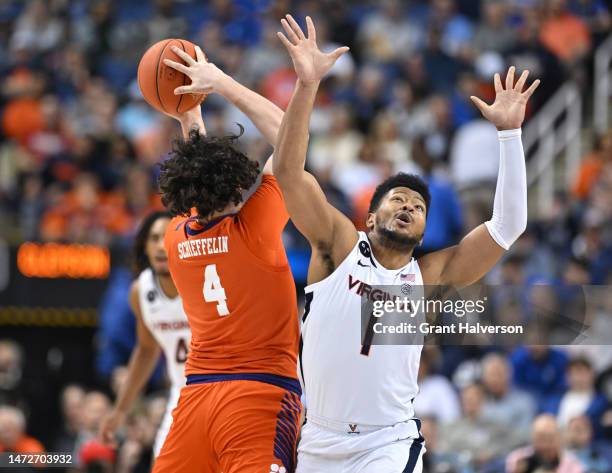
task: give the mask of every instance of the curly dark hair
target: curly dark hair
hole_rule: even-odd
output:
[[[204,219],[217,211],[221,211],[230,203],[237,204],[242,201],[242,191],[249,189],[255,182],[259,173],[259,164],[251,160],[233,146],[236,141],[243,133],[244,128],[239,124],[240,134],[221,137],[210,137],[202,135],[196,130],[191,131],[187,140],[178,139],[174,141],[171,157],[161,164],[159,183],[163,203],[173,215],[190,215],[191,208],[196,208],[199,216]]]
[[[388,178],[380,184],[378,185],[370,202],[369,213],[375,212],[378,208],[384,196],[391,190],[398,187],[406,187],[420,194],[423,198],[426,205],[426,209],[429,209],[431,198],[428,186],[424,180],[420,177],[418,175],[405,173],[399,173]]]
[[[132,268],[135,274],[139,274],[147,268],[151,266],[150,262],[145,250],[150,231],[156,221],[162,218],[172,219],[171,213],[164,211],[155,211],[146,216],[143,220],[138,230],[134,240],[132,255]]]

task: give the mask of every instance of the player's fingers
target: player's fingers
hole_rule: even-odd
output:
[[[198,62],[206,62],[206,58],[202,50],[199,46],[196,45],[195,47],[195,51]]]
[[[503,90],[503,88],[500,75],[498,74],[500,73],[495,73],[494,78],[494,84],[495,92],[498,93],[502,92]]]
[[[187,65],[190,66],[194,65],[196,62],[196,60],[183,50],[177,47],[173,46],[172,49],[182,60],[184,60]]]
[[[189,75],[189,68],[186,66],[180,63],[178,63],[169,59],[164,59],[164,64],[174,69],[187,75]]]
[[[316,42],[316,30],[313,22],[310,16],[306,16],[306,23],[307,27],[308,39],[313,41]]]
[[[288,37],[293,45],[297,45],[299,42],[299,38],[295,32],[293,30],[287,21],[287,20],[283,19],[282,18],[281,23]]]
[[[506,78],[506,90],[511,90],[513,89],[515,68],[514,66],[511,66],[508,71]]]
[[[538,79],[531,84],[531,85],[523,94],[523,96],[527,99],[529,99],[533,93],[537,88],[539,85],[541,81]]]
[[[521,92],[525,84],[529,74],[529,70],[524,70],[519,78],[516,83],[514,89],[516,91]]]
[[[473,96],[469,97],[475,105],[483,115],[489,106],[484,101],[477,97]]]
[[[287,14],[286,17],[289,23],[297,36],[302,40],[306,39],[304,34],[301,28],[295,19],[289,14]]]
[[[343,47],[339,47],[329,54],[335,62],[340,56],[341,56],[346,53],[349,49],[350,48],[345,46]]]
[[[174,94],[177,95],[185,94],[190,93],[195,93],[193,86],[181,86],[174,89]]]
[[[282,32],[277,32],[277,36],[286,48],[287,49],[290,54],[295,46],[287,38]]]

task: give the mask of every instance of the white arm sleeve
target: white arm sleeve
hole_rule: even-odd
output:
[[[496,188],[492,219],[484,223],[491,236],[500,246],[507,251],[524,231],[527,225],[527,190],[525,158],[521,138],[521,129],[498,131],[500,146],[500,154],[499,171]]]

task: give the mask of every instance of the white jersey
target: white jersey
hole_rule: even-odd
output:
[[[149,268],[143,271],[138,278],[139,298],[140,306],[144,322],[160,346],[165,356],[167,373],[174,389],[180,389],[185,383],[184,367],[191,338],[191,331],[182,304],[181,298],[177,296],[173,299],[168,298],[163,292],[153,271]]]
[[[364,351],[361,334],[361,313],[362,295],[371,291],[371,286],[394,285],[398,288],[403,285],[422,286],[423,282],[419,266],[414,257],[405,267],[395,270],[388,270],[375,260],[366,234],[359,231],[359,240],[344,261],[326,278],[305,288],[306,306],[303,318],[300,368],[307,409],[307,419],[321,425],[357,432],[366,430],[368,426],[384,427],[407,421],[414,416],[413,401],[418,392],[417,378],[422,345],[373,345]]]

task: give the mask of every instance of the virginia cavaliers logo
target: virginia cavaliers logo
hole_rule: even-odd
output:
[[[361,432],[357,429],[358,425],[356,424],[348,424],[349,426],[350,431],[346,433],[353,434],[358,434]]]

